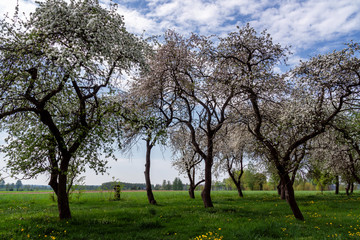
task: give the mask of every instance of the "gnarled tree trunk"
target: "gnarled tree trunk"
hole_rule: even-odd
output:
[[[295,218],[299,220],[304,220],[304,218],[297,204],[295,197],[293,186],[293,184],[288,174],[282,174],[282,180],[285,185],[285,197],[292,211]]]
[[[190,198],[195,199],[195,195],[194,192],[197,186],[206,180],[202,179],[204,180],[201,180],[195,184],[195,166],[191,166],[193,167],[189,169],[187,169],[187,174],[190,182],[189,189],[189,194]],[[191,172],[192,169],[192,174]]]

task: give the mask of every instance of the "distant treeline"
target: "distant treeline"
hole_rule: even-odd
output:
[[[146,187],[145,183],[133,183],[119,182],[115,182],[111,181],[113,182],[107,182],[103,183],[100,187],[101,190],[114,190],[112,189],[116,186],[114,185],[120,185],[122,190],[142,190],[146,189]]]

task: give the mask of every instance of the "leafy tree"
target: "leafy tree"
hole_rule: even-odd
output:
[[[23,185],[21,181],[22,180],[17,180],[16,185],[15,183],[16,187],[16,189],[18,192],[20,188],[21,189]]]
[[[183,190],[183,184],[180,178],[176,177],[173,182],[172,187],[173,185],[172,189],[175,190]]]
[[[117,88],[117,82],[123,70],[128,70],[142,61],[142,42],[126,31],[122,17],[116,11],[115,5],[109,10],[102,8],[97,0],[83,0],[67,2],[62,0],[48,0],[40,4],[28,21],[23,21],[15,16],[12,23],[5,19],[1,21],[0,46],[0,76],[1,80],[0,91],[0,117],[3,127],[9,134],[7,151],[8,166],[14,174],[22,173],[28,177],[33,177],[40,173],[46,172],[51,175],[49,184],[57,195],[60,220],[71,218],[67,186],[69,173],[75,175],[79,172],[84,171],[87,164],[99,173],[105,171],[106,160],[100,159],[100,149],[108,155],[113,152],[111,139],[114,131],[110,116],[112,111],[109,98]]]
[[[166,180],[163,180],[161,188],[163,189],[161,190],[166,190],[167,186],[167,184]]]
[[[319,187],[322,193],[324,191],[326,186],[332,182],[334,178],[329,171],[323,170],[315,166],[309,174],[310,174],[310,176],[313,180]]]

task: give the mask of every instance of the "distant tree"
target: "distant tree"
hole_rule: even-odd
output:
[[[319,167],[315,166],[314,166],[309,173],[311,178],[313,179],[314,183],[316,183],[322,193],[328,185],[331,184],[334,179],[334,176],[328,171],[324,169],[320,169]]]
[[[5,180],[1,179],[0,182],[0,189],[6,188],[5,187]]]
[[[166,180],[163,180],[162,185],[161,186],[162,190],[167,190],[167,184]]]
[[[163,187],[159,184],[157,184],[154,186],[154,190],[161,190],[161,187]]]
[[[166,186],[166,190],[172,190],[173,188],[173,187],[170,181],[168,179]]]
[[[183,184],[180,178],[176,177],[173,182],[173,190],[183,190]]]
[[[22,180],[17,180],[16,185],[15,183],[16,187],[16,189],[18,192],[20,188],[21,189],[23,185],[21,181]]]

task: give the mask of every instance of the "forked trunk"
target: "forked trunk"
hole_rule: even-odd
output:
[[[236,179],[235,173],[232,171],[231,170],[229,163],[228,165],[228,173],[230,177],[235,185],[237,189],[239,197],[243,197],[243,195],[241,187],[241,177],[243,173],[243,168],[241,167],[240,173],[238,178]]]
[[[211,159],[206,159],[205,164],[205,183],[204,188],[201,194],[201,195],[205,208],[209,207],[213,207],[213,204],[211,198],[211,191],[212,175],[211,173],[212,163]]]
[[[146,140],[146,161],[144,175],[145,173],[145,178],[147,195],[149,203],[153,205],[156,205],[157,203],[154,197],[152,190],[151,182],[150,177],[150,162],[151,150],[153,146],[150,142],[150,140]]]
[[[304,220],[304,218],[297,204],[295,197],[293,186],[292,182],[288,174],[282,174],[282,178],[283,184],[281,185],[285,185],[285,194],[286,200],[288,203],[292,211],[295,218],[299,220]]]

